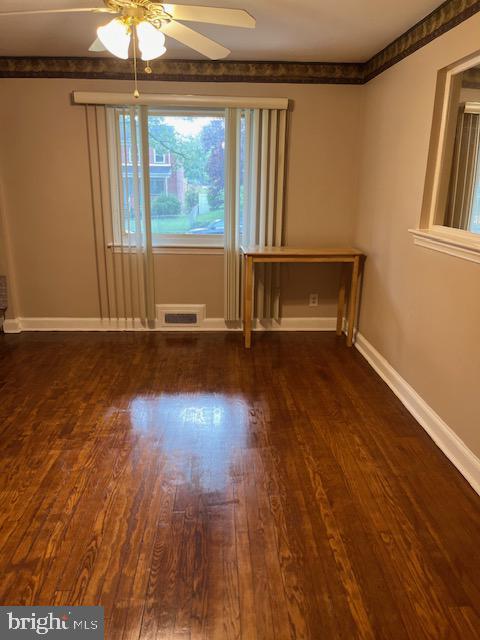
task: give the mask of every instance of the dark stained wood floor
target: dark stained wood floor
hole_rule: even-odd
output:
[[[243,351],[240,334],[111,334],[28,334],[0,337],[1,504],[0,604],[102,604],[105,608],[108,640],[201,639],[424,639],[480,639],[480,499],[360,356],[331,334],[269,334],[257,336],[252,352]]]

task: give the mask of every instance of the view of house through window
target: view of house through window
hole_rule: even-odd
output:
[[[149,160],[151,224],[153,237],[178,235],[199,236],[220,236],[224,234],[225,203],[225,121],[224,112],[192,112],[175,114],[152,109],[148,111],[148,154]],[[140,151],[132,150],[131,128],[119,126],[121,148],[125,150],[122,154],[123,208],[125,235],[134,232],[135,218],[134,164],[136,155],[141,170]]]

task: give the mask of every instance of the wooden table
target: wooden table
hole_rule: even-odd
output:
[[[244,259],[243,300],[243,322],[245,347],[250,349],[251,345],[254,281],[254,264],[259,263],[338,263],[342,265],[342,270],[338,298],[337,323],[337,335],[342,335],[346,299],[347,265],[352,264],[348,314],[347,346],[351,347],[353,345],[360,274],[365,256],[362,252],[352,248],[335,248],[315,249],[280,247],[268,248],[250,247],[241,247]]]

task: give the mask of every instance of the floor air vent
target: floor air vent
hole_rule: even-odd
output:
[[[196,313],[166,313],[164,317],[164,323],[168,325],[170,324],[175,325],[194,325],[198,324],[198,317]]]
[[[194,328],[202,325],[205,318],[205,305],[157,305],[157,319],[159,327],[170,328],[173,330],[177,328]]]

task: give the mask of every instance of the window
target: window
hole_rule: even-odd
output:
[[[122,318],[152,329],[156,322],[156,277],[168,278],[168,273],[158,270],[163,260],[156,260],[154,246],[165,246],[157,252],[212,252],[211,246],[223,253],[224,273],[224,317],[227,322],[237,322],[240,317],[241,302],[242,246],[282,247],[284,232],[284,196],[288,113],[289,101],[285,98],[238,98],[223,96],[146,95],[138,99],[129,94],[74,92],[74,103],[86,105],[86,130],[89,152],[92,207],[100,303],[103,318]],[[278,317],[280,309],[280,275],[278,270],[266,268],[257,302],[258,314],[262,318]],[[165,162],[157,163],[161,153]]]
[[[163,195],[168,193],[168,183],[166,177],[159,177],[151,176],[150,180],[151,190],[151,196],[152,198]]]
[[[457,124],[454,142],[453,154],[447,199],[445,209],[444,226],[480,234],[480,89],[465,89],[463,79],[458,108]],[[477,96],[478,102],[466,102],[464,98]]]
[[[141,175],[146,175],[149,186],[149,211],[153,244],[157,246],[188,246],[197,245],[222,246],[225,224],[225,110],[204,111],[179,111],[150,108],[139,111],[119,108],[110,109],[110,117],[113,121],[110,131],[111,156],[118,160],[111,163],[113,167],[112,186],[114,197],[114,214],[123,219],[116,227],[123,229],[124,238],[116,238],[117,243],[127,244],[129,239],[135,235],[135,185]],[[141,152],[142,141],[149,146],[145,153]],[[145,158],[149,159],[148,166],[144,166]],[[145,204],[143,195],[139,194],[140,200]]]
[[[153,164],[167,164],[168,162],[168,155],[157,148],[153,147]]]
[[[438,72],[437,90],[423,207],[420,228],[412,230],[416,244],[480,263],[480,58],[478,54]]]

